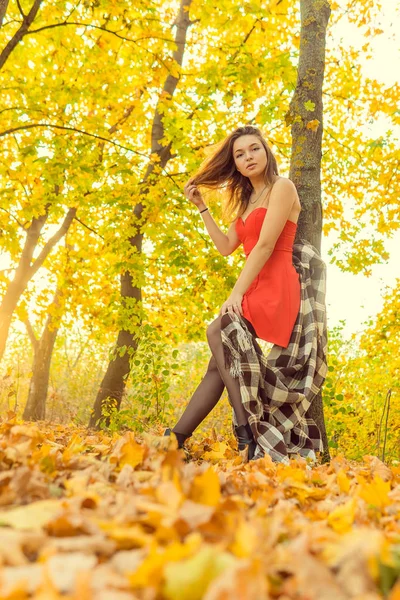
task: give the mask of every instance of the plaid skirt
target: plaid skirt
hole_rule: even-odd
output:
[[[221,337],[224,350],[225,366],[234,378],[239,378],[241,397],[257,446],[254,458],[261,458],[266,452],[274,461],[289,464],[290,453],[316,459],[315,451],[323,452],[321,434],[314,420],[306,414],[316,395],[320,392],[327,373],[327,328],[325,299],[326,293],[326,266],[316,248],[303,239],[293,246],[293,264],[299,275],[301,286],[301,301],[299,311],[287,349],[274,344],[266,357],[242,319],[234,313],[226,313],[221,320]],[[232,429],[235,436],[236,416],[233,410]]]

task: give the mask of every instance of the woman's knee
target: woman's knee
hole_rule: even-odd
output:
[[[219,373],[217,362],[214,356],[215,355],[212,355],[209,362],[207,367],[207,371],[218,371]]]
[[[220,325],[221,319],[219,316],[218,318],[211,322],[208,326],[206,332],[207,337],[208,341],[212,343],[213,342],[218,339],[218,336],[220,336],[221,324]]]

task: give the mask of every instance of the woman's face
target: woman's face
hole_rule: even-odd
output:
[[[262,143],[256,135],[243,135],[236,139],[233,145],[233,156],[235,164],[240,173],[245,176],[250,178],[264,173],[267,163],[267,153]]]

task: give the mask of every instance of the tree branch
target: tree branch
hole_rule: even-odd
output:
[[[12,219],[14,219],[21,228],[24,229],[24,227],[22,223],[20,223],[20,222],[16,217],[11,214],[11,212],[6,209],[2,207],[0,207],[0,210],[2,210],[8,214]]]
[[[34,217],[28,228],[24,247],[22,251],[20,261],[16,271],[27,272],[30,268],[34,250],[35,250],[41,231],[48,217],[48,211],[50,207],[50,203],[47,203],[44,209],[44,213],[38,217]]]
[[[8,5],[9,0],[0,0],[0,29],[2,26],[3,20],[7,11]]]
[[[37,127],[45,127],[63,130],[71,131],[75,133],[79,133],[86,136],[91,137],[100,141],[109,143],[116,147],[120,148],[126,151],[131,152],[145,158],[151,162],[151,158],[146,154],[129,147],[127,147],[112,140],[104,137],[71,127],[50,124],[48,123],[35,123],[37,124],[24,125],[1,132],[0,133],[0,137],[13,133],[16,131],[34,128]],[[161,165],[161,169],[168,178],[169,176],[165,170],[163,165]]]
[[[106,27],[87,23],[69,22],[65,21],[63,22],[45,26],[34,30],[27,30],[22,33],[19,40],[26,35],[28,35],[40,32],[44,30],[64,26],[72,25],[78,27],[89,27],[94,29],[98,29],[111,34],[124,41],[136,44],[140,47],[139,42],[148,39],[157,39],[168,42],[174,43],[174,40],[158,36],[145,36],[135,39],[125,37],[112,30],[107,29]],[[169,71],[168,67],[158,55],[147,48],[143,49],[150,54]],[[158,19],[150,19],[154,21]],[[0,62],[0,70],[2,66]],[[0,55],[0,61],[2,56]]]
[[[121,118],[115,122],[113,126],[111,126],[108,130],[109,134],[113,134],[117,130],[118,126],[119,125],[125,122],[129,117],[133,111],[135,107],[135,103],[125,110]],[[144,89],[140,90],[139,99],[143,94],[143,90]]]
[[[52,249],[58,242],[66,233],[75,217],[78,208],[70,208],[61,226],[58,230],[47,242],[41,251],[39,255],[30,268],[31,276],[36,273],[39,268],[40,268]]]
[[[8,43],[3,50],[0,55],[0,71],[12,52],[27,32],[30,26],[34,20],[37,14],[41,4],[43,0],[34,0],[32,7],[29,12],[24,18],[22,23],[20,27]]]
[[[13,107],[8,107],[1,110],[0,109],[0,114],[1,114],[8,111],[15,110],[20,110],[24,112],[25,113],[32,112],[36,112],[43,113],[43,110],[41,109],[28,108],[23,106],[11,106]]]
[[[19,0],[17,0],[17,5],[21,15],[24,21],[26,19],[26,15],[25,14],[23,11],[22,7]]]
[[[104,240],[104,237],[96,231],[89,226],[84,223],[78,218],[75,215],[75,220],[81,224],[84,227],[93,233],[98,236],[102,239]]]
[[[161,166],[165,165],[169,158],[171,143],[167,147],[161,146],[160,141],[164,135],[164,126],[162,120],[162,112],[159,107],[162,100],[166,95],[172,98],[180,78],[169,73],[164,83],[163,89],[158,100],[153,121],[151,133],[151,138],[152,152],[159,154],[161,161]],[[188,29],[191,24],[189,16],[189,8],[192,0],[181,0],[179,12],[174,25],[176,25],[176,34],[175,39],[176,49],[173,53],[173,59],[181,68],[183,60],[183,57]]]
[[[35,335],[33,328],[28,318],[24,321],[24,322],[29,337],[33,347],[34,351],[35,354],[39,346],[39,342]]]
[[[145,36],[134,39],[126,37],[122,35],[115,31],[106,28],[106,27],[89,23],[70,22],[64,21],[60,23],[56,23],[38,28],[39,29],[31,30],[27,31],[25,35],[29,35],[41,32],[42,31],[62,26],[66,26],[73,25],[71,26],[90,28],[100,30],[111,34],[124,41],[130,42],[136,44],[141,41],[149,39],[156,39],[173,43],[175,42],[174,39],[167,38],[159,36]]]
[[[0,133],[0,138],[20,130],[24,130],[39,127],[46,127],[50,128],[63,130],[70,131],[91,137],[98,140],[107,142],[113,145],[122,149],[136,154],[143,157],[148,158],[147,155],[131,148],[122,145],[107,138],[78,129],[71,127],[66,126],[54,125],[50,123],[32,123],[34,124],[23,125],[4,131]]]
[[[345,144],[343,143],[333,135],[330,131],[328,127],[325,127],[324,130],[326,133],[340,145],[348,150],[350,154],[355,154],[360,158],[361,162],[363,158],[362,154],[355,149],[354,148],[350,148]]]

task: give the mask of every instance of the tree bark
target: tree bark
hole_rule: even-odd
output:
[[[23,417],[24,420],[44,420],[46,411],[46,402],[48,390],[52,354],[59,329],[52,314],[52,309],[59,306],[61,294],[61,290],[57,288],[52,302],[49,308],[49,313],[40,340],[36,339],[32,328],[28,320],[26,323],[28,333],[33,345],[34,351],[34,358],[27,402],[24,410]]]
[[[24,246],[14,278],[10,283],[6,291],[0,306],[0,362],[4,354],[5,349],[13,313],[17,305],[29,282],[42,265],[52,249],[67,232],[77,212],[77,208],[70,208],[62,224],[59,229],[48,241],[42,249],[38,257],[32,262],[33,254],[36,248],[43,227],[47,220],[48,216],[49,205],[46,205],[44,214],[37,218],[33,219],[28,229]]]
[[[110,399],[114,406],[119,410],[126,383],[126,379],[130,371],[130,358],[137,348],[138,342],[132,331],[122,329],[119,333],[114,353],[114,358],[110,361],[105,375],[101,383],[93,408],[88,427],[99,428],[103,410]],[[182,65],[188,27],[190,26],[189,11],[191,0],[181,0],[179,14],[174,24],[176,28],[175,41],[177,48],[173,54],[174,59],[178,65]],[[151,154],[158,154],[159,160],[158,164],[164,168],[171,156],[171,145],[162,146],[160,142],[164,135],[164,127],[162,121],[162,114],[157,103],[152,125],[151,138]],[[141,197],[133,212],[135,221],[132,225],[137,233],[129,240],[132,248],[139,257],[141,256],[143,235],[137,221],[141,219],[143,208],[143,202],[150,189],[150,177],[154,169],[152,162],[148,167],[142,182],[142,188]],[[127,271],[121,275],[121,291],[122,305],[128,304],[133,299],[141,304],[142,296],[141,289],[134,284],[131,274]],[[168,74],[159,98],[159,102],[166,97],[172,98],[180,78]],[[107,416],[104,420],[106,425],[110,424]],[[120,351],[125,346],[125,352]]]
[[[43,0],[35,0],[28,14],[23,16],[23,20],[21,25],[14,35],[9,41],[3,50],[0,55],[0,69],[3,67],[12,52],[24,36],[28,32],[29,28],[33,22],[39,10],[41,4]]]
[[[321,249],[322,215],[320,172],[321,168],[323,121],[322,89],[324,76],[325,58],[326,32],[331,11],[328,0],[300,0],[301,19],[300,48],[297,84],[286,118],[286,125],[291,124],[292,143],[290,172],[289,177],[296,186],[302,206],[296,236],[296,241],[302,238],[310,242],[320,253]],[[330,461],[330,457],[323,410],[322,396],[319,392],[306,415],[314,419],[321,432],[324,448],[322,462]]]
[[[0,28],[2,27],[3,21],[7,11],[9,0],[0,0]]]

